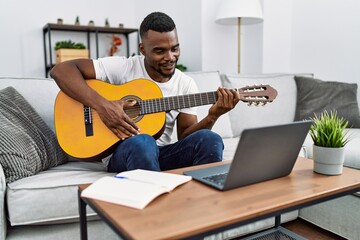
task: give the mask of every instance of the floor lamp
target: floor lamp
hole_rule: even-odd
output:
[[[259,0],[221,0],[221,3],[219,7],[215,21],[216,23],[226,25],[237,25],[238,31],[238,64],[237,69],[238,67],[238,73],[240,73],[240,56],[241,58],[240,51],[240,29],[242,24],[249,24],[258,23],[263,20],[262,9]]]

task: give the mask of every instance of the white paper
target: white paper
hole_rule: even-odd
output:
[[[191,176],[188,176],[176,174],[162,172],[158,172],[146,170],[137,169],[137,170],[122,172],[116,175],[118,177],[125,177],[131,180],[149,183],[165,187],[170,191],[172,190],[179,185],[180,185],[191,180]]]
[[[109,177],[109,176],[101,178],[82,191],[81,197],[100,200],[139,209],[143,209],[155,198],[164,193],[172,191],[176,187],[191,180],[190,176],[181,175],[143,170],[133,170],[120,173],[113,177]]]

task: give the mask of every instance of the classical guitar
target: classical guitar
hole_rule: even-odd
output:
[[[134,121],[140,128],[142,133],[146,133],[156,138],[162,131],[166,119],[165,115],[167,111],[204,105],[212,104],[217,101],[217,95],[216,91],[186,95],[163,97],[160,88],[150,80],[138,79],[121,85],[114,85],[97,80],[86,80],[87,84],[105,98],[109,100],[117,100],[122,99],[126,101],[131,101],[136,100],[137,104],[124,110]],[[60,90],[56,98],[54,113],[56,134],[60,145],[65,152],[71,156],[82,159],[91,159],[99,156],[108,150],[120,140],[106,126],[101,120],[96,111],[69,97]],[[268,85],[260,85],[237,89],[241,97],[241,101],[257,105],[263,105],[274,100],[277,95],[277,91]]]

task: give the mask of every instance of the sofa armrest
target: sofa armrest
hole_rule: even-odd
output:
[[[7,224],[6,220],[5,203],[6,185],[5,176],[2,167],[0,163],[0,240],[5,240],[6,236]]]
[[[299,156],[306,158],[309,158],[308,150],[307,146],[303,145],[301,149],[300,148]]]

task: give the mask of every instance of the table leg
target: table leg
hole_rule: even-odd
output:
[[[88,239],[87,234],[87,226],[86,209],[86,204],[81,197],[81,192],[79,189],[78,194],[79,209],[80,223],[80,234],[81,240],[86,240]]]
[[[275,227],[279,227],[281,224],[281,215],[276,215],[275,218]]]

